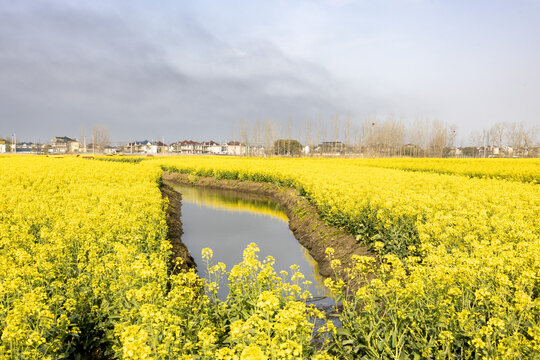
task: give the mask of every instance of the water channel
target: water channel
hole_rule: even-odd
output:
[[[288,227],[288,219],[282,207],[265,196],[247,194],[238,192],[188,186],[175,186],[175,190],[182,194],[182,221],[184,233],[181,238],[196,261],[200,277],[206,277],[206,267],[201,255],[202,248],[211,248],[214,254],[212,264],[219,262],[226,264],[228,271],[235,265],[242,261],[243,250],[252,242],[256,243],[261,250],[258,254],[261,261],[269,254],[275,258],[274,268],[278,274],[281,270],[289,271],[292,264],[299,265],[299,271],[312,283],[307,289],[317,301],[312,301],[317,305],[331,305],[333,302],[323,284],[323,279],[319,273],[317,264],[306,249],[300,245]],[[222,285],[218,296],[222,299],[226,298],[229,289]]]

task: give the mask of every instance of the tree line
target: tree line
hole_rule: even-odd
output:
[[[240,121],[233,130],[232,137],[254,149],[265,149],[264,155],[309,155],[313,156],[322,155],[366,156],[370,157],[387,156],[432,157],[460,156],[483,156],[479,148],[499,148],[501,156],[504,149],[521,150],[521,154],[535,155],[533,149],[538,147],[536,136],[538,129],[520,122],[497,123],[490,127],[470,134],[466,136],[459,137],[457,125],[450,125],[436,119],[422,118],[411,122],[393,115],[384,118],[374,115],[365,117],[358,122],[353,122],[350,115],[343,118],[337,115],[329,121],[307,119],[298,125],[291,117],[285,125],[268,120],[251,123]],[[246,155],[260,155],[260,152],[246,150]]]

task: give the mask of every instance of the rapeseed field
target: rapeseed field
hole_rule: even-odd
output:
[[[54,158],[13,156],[0,158],[0,295],[0,356],[8,359],[67,358],[90,353],[96,358],[141,359],[295,359],[299,358],[392,359],[502,359],[539,358],[540,354],[540,202],[538,161],[445,160],[261,159],[218,157],[155,158],[136,162],[89,161],[74,157]],[[310,295],[303,290],[302,277],[293,266],[288,274],[278,274],[272,269],[273,258],[259,259],[255,243],[244,250],[244,261],[231,269],[212,263],[212,250],[204,250],[210,279],[200,279],[194,271],[168,272],[172,245],[167,241],[166,206],[160,191],[162,171],[176,171],[201,176],[273,183],[298,189],[327,221],[349,231],[379,257],[354,257],[352,268],[342,268],[339,261],[331,262],[339,280],[327,280],[327,285],[343,307],[340,312],[341,328],[325,321],[315,329],[314,320],[325,315],[301,301]],[[230,295],[224,302],[216,298],[219,279],[225,277],[229,280]]]

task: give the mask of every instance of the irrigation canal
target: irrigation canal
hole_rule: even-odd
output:
[[[290,273],[290,266],[294,264],[299,265],[299,270],[312,284],[307,288],[313,296],[313,303],[320,307],[334,304],[323,284],[323,279],[319,273],[317,264],[306,249],[298,242],[288,227],[288,219],[282,207],[267,197],[238,192],[180,185],[175,185],[173,189],[182,194],[182,221],[184,233],[182,239],[197,263],[199,275],[206,278],[206,266],[201,255],[202,248],[212,248],[213,254],[212,265],[222,261],[226,265],[228,271],[235,265],[241,262],[243,251],[249,243],[255,242],[261,250],[258,254],[261,261],[269,254],[275,258],[274,268],[278,274],[282,269]],[[221,284],[218,296],[222,299],[226,298],[228,291],[227,287]]]

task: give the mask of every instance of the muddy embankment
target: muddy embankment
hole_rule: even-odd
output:
[[[334,248],[335,252],[333,257],[340,260],[342,264],[346,266],[350,264],[352,255],[374,256],[365,247],[360,245],[353,236],[345,231],[326,223],[319,215],[316,208],[295,189],[280,187],[273,184],[233,180],[218,180],[212,177],[200,177],[184,174],[163,172],[163,181],[168,192],[172,191],[170,187],[176,185],[186,185],[236,191],[251,194],[264,195],[281,205],[284,209],[289,219],[289,227],[300,244],[306,248],[319,266],[320,274],[325,277],[332,277],[333,273],[329,260],[325,252],[326,248],[330,247]],[[179,239],[178,244],[182,248],[174,251],[176,256],[177,252],[183,259],[187,256],[193,261],[185,245]],[[179,216],[174,215],[180,222],[180,208],[176,210]],[[169,199],[175,194],[169,195]],[[173,248],[177,245],[173,242]]]
[[[166,218],[168,229],[167,237],[172,245],[172,253],[170,265],[170,270],[174,272],[183,269],[195,268],[196,266],[193,258],[190,254],[186,246],[182,241],[182,237],[183,231],[181,219],[181,195],[166,184],[163,184],[160,189],[163,197],[168,199],[169,205],[167,209],[167,216]],[[175,259],[181,259],[180,263],[176,263]]]

